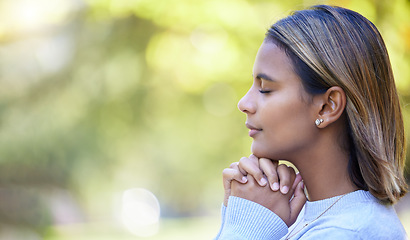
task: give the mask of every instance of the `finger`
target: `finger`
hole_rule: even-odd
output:
[[[235,162],[231,163],[231,164],[229,168],[238,169],[238,164],[240,163],[236,162]]]
[[[238,182],[245,183],[247,180],[247,172],[243,170],[239,167],[239,162],[235,162],[230,165],[230,168],[235,170],[239,172],[240,173],[242,177],[241,178],[242,181],[239,180],[239,175],[237,179],[236,177],[235,180],[240,181]]]
[[[246,184],[241,184],[236,181],[232,181],[231,184],[231,191],[230,196],[235,196],[243,198],[248,199],[254,195],[254,194],[251,190],[255,188],[256,187],[260,187],[257,183],[257,181],[251,176],[253,175],[248,175],[248,180]]]
[[[231,163],[232,164],[228,167],[239,171],[240,171],[238,164],[239,166],[239,162],[235,162]],[[244,173],[243,175],[245,175]]]
[[[241,183],[246,183],[247,181],[247,180],[246,176],[243,176],[241,172],[235,169],[229,168],[227,168],[223,170],[223,181],[224,189],[230,189],[232,179],[233,180],[235,180]]]
[[[297,186],[298,186],[299,183],[303,180],[301,175],[299,174],[301,173],[297,173],[295,179],[293,183],[292,190],[293,191],[295,191]]]
[[[258,159],[256,156],[252,155],[248,158],[244,157],[239,161],[239,168],[242,169],[248,173],[246,174],[249,174],[253,176],[260,186],[265,186],[267,183],[267,181],[264,176],[262,171],[259,167],[259,164]]]
[[[231,194],[231,186],[232,180],[236,180],[237,182],[246,183],[247,181],[247,179],[245,175],[244,177],[237,168],[236,166],[236,169],[232,168],[227,168],[223,170],[223,186],[225,191],[224,198],[224,205],[227,206],[229,197]]]
[[[277,169],[280,185],[280,190],[282,193],[283,194],[287,194],[291,188],[296,177],[296,174],[293,168],[291,167],[289,167],[284,164],[280,164]]]
[[[239,167],[239,162],[235,162],[231,164],[230,167],[231,168],[236,169],[242,173],[242,175],[246,176],[247,174],[247,172]],[[242,161],[242,158],[246,158],[244,157],[241,158]]]
[[[290,202],[290,220],[293,224],[295,222],[297,218],[307,199],[304,192],[304,186],[303,181],[300,181],[295,190],[293,199]]]
[[[277,173],[278,161],[271,160],[266,158],[260,158],[259,161],[259,166],[262,171],[267,178],[270,186],[273,191],[275,191],[279,190],[280,185],[279,184],[278,174]]]
[[[298,174],[297,172],[295,179],[291,188],[289,192],[290,195],[293,196],[295,191],[296,191],[297,186],[298,188],[299,183],[303,181],[302,177],[299,172]]]

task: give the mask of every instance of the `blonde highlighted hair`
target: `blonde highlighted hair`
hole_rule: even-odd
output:
[[[266,41],[271,41],[286,51],[292,62],[296,72],[300,77],[306,91],[313,95],[323,93],[332,86],[339,86],[345,91],[347,102],[345,110],[347,122],[346,127],[348,134],[348,148],[350,153],[349,172],[352,182],[361,189],[368,190],[377,198],[387,204],[396,203],[407,191],[407,186],[403,174],[406,147],[402,115],[389,57],[383,39],[375,26],[368,20],[356,12],[343,8],[324,5],[319,5],[306,10],[298,11],[272,25],[266,35]]]

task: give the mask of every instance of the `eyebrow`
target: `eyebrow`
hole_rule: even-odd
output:
[[[267,75],[263,73],[258,73],[260,74],[257,74],[256,78],[259,79],[267,80],[268,81],[274,82],[277,81]]]

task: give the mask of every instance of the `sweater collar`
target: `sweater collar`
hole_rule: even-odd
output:
[[[336,214],[350,206],[358,204],[359,202],[374,201],[378,200],[367,191],[362,190],[358,190],[347,194],[341,198],[341,196],[337,196],[330,198],[311,202],[307,201],[305,205],[305,211],[304,216],[305,222],[316,218],[324,212],[333,204],[334,205],[323,215]],[[334,203],[337,201],[335,205]]]

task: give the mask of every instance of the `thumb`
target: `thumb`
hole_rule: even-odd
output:
[[[292,225],[295,222],[307,199],[304,192],[304,185],[302,181],[300,181],[295,190],[293,199],[290,202],[290,221]]]
[[[225,192],[224,197],[224,204],[226,207],[228,203],[228,199],[231,194],[231,182],[234,180],[239,181],[237,182],[245,183],[247,182],[247,178],[240,173],[241,172],[237,170],[232,168],[227,168],[222,171],[223,176],[223,184]]]

